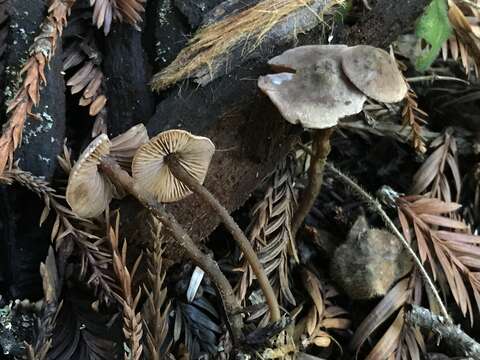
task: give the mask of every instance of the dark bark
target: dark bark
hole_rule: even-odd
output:
[[[347,29],[344,29],[337,34],[336,42],[351,45],[366,44],[378,47],[385,48],[389,46],[400,34],[410,32],[413,28],[415,23],[431,0],[403,0],[399,1],[391,0],[379,0],[373,9],[366,14],[358,23]]]
[[[110,33],[105,40],[104,73],[107,79],[106,88],[108,115],[108,136],[115,136],[127,130],[132,126],[141,122],[146,122],[154,112],[154,98],[148,85],[151,76],[151,72],[146,54],[142,46],[142,33],[136,30],[131,25],[118,23],[113,25]]]
[[[39,118],[29,117],[26,122],[23,131],[22,145],[15,154],[15,158],[20,160],[19,164],[21,168],[32,173],[37,176],[43,176],[48,180],[53,176],[57,163],[56,157],[62,149],[65,132],[65,87],[63,77],[61,73],[62,66],[61,55],[61,42],[60,38],[56,53],[46,71],[46,77],[48,86],[44,86],[41,91],[40,104],[33,109],[34,114],[38,114]],[[44,16],[46,8],[46,4],[40,1],[30,2],[19,0],[11,0],[10,29],[8,37],[8,46],[6,59],[7,73],[7,86],[5,90],[8,99],[14,95],[18,74],[24,61],[27,57],[29,48]]]
[[[49,242],[49,227],[45,225],[39,229],[38,223],[44,202],[27,189],[15,186],[1,188],[0,206],[7,215],[0,218],[0,227],[5,230],[0,232],[0,246],[2,270],[4,274],[2,286],[8,290],[5,294],[14,298],[38,298],[42,293],[39,270],[39,264],[45,257]],[[40,118],[29,117],[24,125],[22,146],[14,154],[21,168],[39,176],[51,179],[57,166],[57,156],[62,150],[65,131],[65,88],[63,76],[61,72],[62,67],[61,52],[61,38],[57,50],[46,72],[47,85],[40,92],[41,103],[33,110]],[[8,48],[6,53],[7,75],[7,85],[5,92],[9,98],[14,92],[16,77],[28,53],[28,49],[32,42],[41,22],[44,18],[47,7],[46,3],[42,1],[11,0],[10,29],[8,37]]]
[[[211,9],[220,4],[223,0],[173,0],[174,4],[187,19],[192,29],[196,29],[202,22],[205,16]]]

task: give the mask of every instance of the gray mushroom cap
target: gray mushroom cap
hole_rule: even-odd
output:
[[[342,51],[348,48],[347,45],[306,45],[287,50],[280,55],[273,58],[268,61],[273,70],[283,72],[296,71],[300,69],[313,66],[321,59],[325,57],[329,57],[341,61],[341,57]]]
[[[110,150],[110,142],[107,136],[102,134],[92,141],[82,153],[70,172],[66,193],[66,201],[77,215],[84,218],[91,218],[100,215],[107,207],[113,196],[114,190],[113,185],[108,178],[99,172],[98,167],[102,157],[108,155]]]
[[[149,141],[147,130],[143,124],[137,124],[125,132],[119,135],[111,140],[110,156],[125,170],[130,171],[133,158],[136,152],[141,146]]]
[[[169,130],[161,133],[152,139],[138,150],[132,162],[132,174],[136,190],[146,198],[153,196],[158,202],[174,202],[182,199],[192,193],[190,189],[173,175],[165,159],[169,154],[174,154],[178,162],[185,170],[189,174],[202,185],[207,173],[210,162],[215,151],[215,147],[211,140],[205,137],[197,136],[183,130]]]
[[[408,90],[407,85],[400,70],[399,70],[395,60],[385,51],[381,49],[366,45],[359,45],[344,50],[342,54],[342,64],[343,70],[352,83],[360,90],[369,97],[381,102],[389,103],[401,101],[405,96]]]
[[[352,85],[343,73],[339,58],[340,54],[337,49],[329,56],[325,56],[315,61],[306,59],[302,64],[308,66],[296,68],[296,73],[283,73],[261,76],[258,81],[258,86],[273,102],[287,121],[293,124],[299,124],[306,128],[317,129],[322,129],[336,126],[340,118],[360,112],[366,99],[365,95]],[[281,62],[276,60],[275,63],[279,64]]]

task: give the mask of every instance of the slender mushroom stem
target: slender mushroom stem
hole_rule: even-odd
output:
[[[292,228],[293,236],[295,236],[314,204],[315,200],[320,192],[323,181],[323,176],[325,164],[330,151],[330,138],[335,128],[329,128],[316,130],[313,132],[312,153],[310,161],[309,173],[308,177],[309,181],[307,186],[303,192],[297,210],[296,210],[292,220]]]
[[[276,296],[262,265],[259,260],[251,244],[241,229],[225,208],[208,190],[189,174],[185,170],[178,162],[173,154],[165,158],[170,170],[174,176],[211,206],[221,218],[224,224],[234,238],[252,269],[258,281],[259,285],[262,290],[270,310],[272,321],[277,321],[281,318],[279,306]]]
[[[239,303],[230,284],[214,260],[202,252],[196,245],[191,238],[173,216],[159,203],[153,199],[145,199],[135,190],[134,185],[133,178],[124,170],[111,158],[104,158],[99,166],[101,170],[114,184],[119,185],[127,192],[132,195],[164,225],[166,230],[172,235],[177,242],[186,252],[190,259],[206,272],[215,284],[223,301],[229,321],[234,342],[238,344],[242,336],[242,332],[243,322]]]

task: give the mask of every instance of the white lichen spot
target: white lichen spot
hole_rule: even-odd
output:
[[[48,164],[49,162],[50,164],[51,159],[43,156],[40,154],[37,155],[40,161],[43,161]]]
[[[158,18],[159,24],[163,26],[164,25],[168,23],[167,16],[170,12],[171,12],[172,8],[171,0],[164,0],[160,6],[158,13]]]

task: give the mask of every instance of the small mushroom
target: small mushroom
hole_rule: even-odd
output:
[[[387,52],[381,49],[366,45],[359,45],[344,50],[342,54],[342,65],[344,73],[357,88],[369,97],[378,101],[386,103],[397,102],[401,101],[406,95],[408,90],[406,82],[395,61]]]
[[[230,232],[240,248],[253,271],[263,292],[270,309],[272,321],[280,321],[280,313],[278,301],[266,274],[252,246],[239,226],[220,202],[202,185],[215,149],[214,145],[208,138],[196,136],[182,130],[170,130],[159,134],[139,149],[133,161],[132,170],[136,190],[147,198],[153,194],[157,201],[177,201],[194,192],[213,208],[221,218],[225,226]]]
[[[90,218],[98,216],[106,209],[112,198],[121,198],[125,195],[122,189],[113,186],[107,177],[99,171],[99,166],[101,162],[105,157],[110,156],[124,168],[130,168],[134,153],[140,146],[148,141],[148,135],[143,124],[139,124],[131,128],[124,133],[116,137],[110,141],[107,135],[102,134],[95,138],[82,153],[72,169],[69,178],[66,194],[66,198],[67,202],[75,213],[79,216],[85,218]]]
[[[381,102],[394,102],[402,100],[407,92],[407,85],[395,62],[386,51],[369,46],[362,45],[349,48],[344,45],[312,45],[291,49],[268,61],[274,70],[290,71],[260,77],[258,81],[259,88],[266,93],[288,122],[301,125],[305,128],[314,130],[312,136],[312,157],[309,170],[309,182],[304,192],[292,221],[292,228],[295,235],[313,205],[321,189],[324,167],[330,148],[329,139],[340,118],[361,112],[367,95]]]
[[[130,128],[130,129],[114,138],[111,141],[110,156],[113,157],[120,166],[128,171],[130,171],[133,158],[138,148],[149,141],[147,130],[143,124],[139,124]]]
[[[154,195],[156,200],[162,203],[175,202],[180,200],[193,192],[173,174],[171,170],[166,164],[167,157],[174,155],[178,162],[187,173],[199,183],[203,184],[210,162],[215,150],[214,144],[207,138],[193,135],[186,131],[180,130],[168,130],[151,139],[151,141],[141,147],[135,156],[132,166],[132,171],[136,189],[140,193],[144,196]]]
[[[258,84],[259,88],[271,99],[285,119],[292,124],[301,124],[304,128],[313,130],[312,158],[309,173],[309,183],[304,192],[292,221],[292,228],[295,235],[310,210],[320,190],[323,179],[323,171],[327,156],[330,151],[330,137],[340,118],[360,112],[366,99],[365,95],[358,90],[348,79],[343,72],[341,63],[345,46],[309,46],[292,49],[270,61],[274,66],[293,69],[296,73],[281,73],[259,77]]]
[[[100,173],[98,167],[103,157],[109,154],[110,148],[110,142],[107,136],[103,134],[95,138],[82,153],[70,172],[66,194],[66,201],[77,215],[84,218],[89,218],[98,216],[106,209],[113,196],[113,185],[107,177]]]
[[[67,188],[67,200],[74,212],[83,217],[92,217],[97,216],[107,208],[117,189],[132,195],[138,200],[164,225],[166,230],[178,241],[178,245],[184,248],[187,255],[207,273],[216,285],[223,301],[229,320],[234,342],[238,342],[241,337],[241,331],[243,324],[240,305],[230,284],[213,259],[202,252],[172,215],[152,196],[145,197],[145,191],[137,191],[140,186],[134,186],[134,180],[126,170],[122,169],[119,162],[123,162],[124,166],[131,161],[132,154],[139,144],[145,143],[146,133],[143,126],[137,126],[111,141],[103,134],[94,139],[82,154],[72,170]],[[195,168],[202,163],[202,157],[193,155],[198,147],[196,141],[192,143],[183,144],[182,150],[191,155],[188,162],[184,160],[183,164],[188,164],[191,168]],[[197,175],[197,179],[203,181],[207,170],[205,169],[203,175]],[[213,145],[210,141],[210,152],[209,159],[213,153]],[[159,175],[153,171],[146,176],[153,176]],[[155,152],[155,148],[148,150]]]

